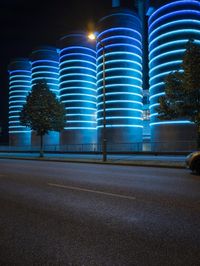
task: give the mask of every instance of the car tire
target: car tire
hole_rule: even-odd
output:
[[[200,159],[197,159],[194,164],[194,169],[197,174],[200,175]]]

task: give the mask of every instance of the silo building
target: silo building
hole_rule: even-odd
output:
[[[61,135],[61,145],[68,145],[68,149],[71,149],[75,151],[88,150],[93,150],[96,143],[96,57],[95,44],[89,41],[86,33],[73,33],[60,38],[60,98],[66,109],[66,124],[64,130]]]
[[[31,144],[31,130],[26,127],[21,125],[19,118],[22,108],[26,101],[26,98],[31,89],[31,64],[29,60],[25,58],[17,58],[10,63],[8,68],[9,72],[9,144],[12,146],[23,146],[23,147],[27,146],[27,149]]]
[[[43,46],[38,48],[33,51],[32,52],[30,57],[32,66],[32,88],[36,83],[37,81],[42,80],[46,81],[47,84],[50,90],[59,98],[59,64],[58,49],[53,47],[47,46]],[[53,147],[50,145],[59,145],[59,141],[60,133],[58,132],[49,132],[49,134],[45,135],[44,140],[44,145],[46,145],[46,149],[51,148]],[[32,145],[38,145],[40,140],[38,136],[37,137],[35,132],[32,132]]]
[[[184,118],[182,119],[171,121],[162,121],[158,119],[158,113],[156,109],[159,105],[159,97],[165,94],[164,87],[164,78],[170,73],[177,70],[181,70],[182,59],[186,48],[186,44],[189,39],[193,39],[200,44],[200,1],[190,0],[179,0],[164,5],[154,11],[149,18],[149,46],[150,90],[151,135],[151,137],[153,150],[164,150],[168,151],[173,150],[190,150],[194,148],[196,144],[192,141],[196,139],[195,126]]]
[[[142,122],[143,105],[142,102],[143,95],[142,84],[142,45],[141,22],[138,16],[135,12],[128,9],[118,7],[120,1],[113,1],[114,8],[111,13],[101,19],[98,24],[97,49],[97,122],[98,142],[102,144],[103,138],[107,140],[107,149],[111,151],[114,150],[121,151],[136,150],[141,149],[143,127]],[[130,143],[133,143],[131,147]]]

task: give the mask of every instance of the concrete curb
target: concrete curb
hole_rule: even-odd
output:
[[[0,159],[7,159],[24,160],[43,161],[57,162],[76,163],[98,164],[112,165],[131,166],[150,167],[170,168],[185,169],[186,167],[184,163],[178,162],[173,162],[153,161],[138,161],[140,160],[134,161],[123,161],[117,160],[118,161],[110,160],[106,161],[108,162],[103,162],[100,160],[77,159],[72,159],[56,158],[42,157],[44,158],[36,157],[30,157],[32,158],[24,157],[4,156],[0,156]]]

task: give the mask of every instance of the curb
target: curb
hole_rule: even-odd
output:
[[[25,160],[39,161],[52,162],[59,162],[74,163],[78,163],[97,164],[112,165],[131,166],[150,167],[169,168],[186,169],[186,166],[182,163],[177,162],[175,163],[171,163],[159,162],[155,163],[155,161],[134,161],[136,162],[130,161],[121,161],[120,163],[119,159],[116,163],[116,161],[111,161],[103,162],[100,160],[90,160],[80,159],[74,160],[74,159],[50,158],[46,157],[46,158],[33,157],[29,158],[25,157],[20,157],[4,156],[0,156],[0,159],[6,159]]]

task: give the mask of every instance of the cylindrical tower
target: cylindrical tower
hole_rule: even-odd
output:
[[[138,149],[138,143],[142,143],[142,132],[143,128],[142,123],[142,57],[141,30],[141,21],[135,13],[129,10],[120,8],[115,8],[111,14],[102,18],[98,23],[99,34],[97,38],[97,124],[98,140],[101,144],[105,130],[105,138],[108,144],[116,143],[124,144],[125,143],[137,143],[135,147]],[[120,145],[120,149],[133,149],[133,144],[132,147]],[[106,121],[104,121],[104,108],[106,115]],[[106,128],[102,127],[104,122],[106,124]],[[112,146],[108,145],[108,149]]]
[[[73,33],[68,35],[67,35],[60,39],[60,99],[65,105],[67,116],[65,128],[61,136],[61,144],[92,144],[96,143],[96,56],[95,45],[89,42],[86,34],[80,33]],[[80,147],[76,146],[78,150]],[[87,149],[90,149],[88,145]]]
[[[43,46],[36,49],[32,52],[30,58],[31,58],[32,68],[32,87],[39,80],[45,80],[49,88],[52,92],[56,94],[57,97],[59,97],[59,62],[58,51],[56,48],[47,46]],[[57,132],[49,132],[49,134],[44,136],[44,143],[46,146],[47,149],[49,145],[58,145],[59,143],[59,135],[61,135]],[[32,144],[34,145],[38,145],[39,143],[39,138],[33,131],[32,136]]]
[[[198,42],[200,41],[200,5],[199,1],[187,0],[180,0],[165,5],[156,10],[149,18],[149,55],[150,63],[149,61],[150,73],[150,101],[151,123],[151,134],[152,146],[154,150],[187,150],[192,148],[191,143],[196,137],[195,129],[194,125],[189,122],[182,119],[174,121],[161,121],[157,118],[158,114],[155,108],[159,105],[158,101],[160,96],[164,95],[164,79],[171,71],[179,70],[186,47],[186,44],[190,38]]]
[[[9,141],[10,145],[15,146],[23,146],[31,144],[31,132],[28,128],[21,125],[19,120],[19,116],[22,108],[25,102],[26,102],[26,98],[31,89],[31,65],[28,59],[22,58],[17,58],[10,63],[8,68],[9,70]]]

